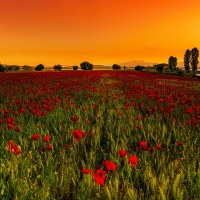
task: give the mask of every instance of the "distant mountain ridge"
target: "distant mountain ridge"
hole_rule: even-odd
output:
[[[123,63],[119,63],[118,65],[122,66],[126,65],[124,66],[130,67],[134,67],[138,65],[145,66],[145,67],[148,66],[153,66],[155,64],[160,64],[158,63],[154,62],[156,63],[147,62],[143,60],[134,60],[132,61],[125,62]],[[177,67],[183,68],[184,66],[184,62],[178,62],[177,65]],[[166,62],[165,62],[166,64],[168,63]]]

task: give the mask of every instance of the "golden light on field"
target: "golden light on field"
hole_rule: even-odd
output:
[[[171,55],[178,57],[178,61],[183,61],[183,56],[186,50],[195,47],[200,48],[200,30],[199,26],[200,12],[199,13],[200,4],[199,0],[184,1],[180,0],[143,0],[139,1],[133,0],[103,0],[99,1],[85,0],[47,0],[20,0],[16,1],[10,0],[1,0],[0,5],[1,7],[0,18],[4,19],[0,21],[1,33],[0,42],[1,46],[0,51],[0,62],[8,64],[17,64],[21,65],[25,64],[34,65],[41,63],[45,65],[63,64],[64,65],[78,65],[85,60],[95,64],[111,65],[132,60],[143,60],[151,62],[167,62]]]

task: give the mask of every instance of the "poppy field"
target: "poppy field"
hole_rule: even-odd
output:
[[[0,73],[0,199],[5,200],[11,199],[20,200],[32,199],[43,200],[62,200],[67,199],[82,200],[95,199],[116,200],[120,199],[141,200],[196,200],[200,199],[200,83],[198,79],[176,77],[139,72],[117,71],[86,71],[76,72],[69,72],[6,73]]]

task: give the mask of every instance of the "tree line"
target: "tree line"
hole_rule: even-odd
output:
[[[192,71],[194,76],[196,75],[198,63],[199,63],[198,59],[199,55],[199,51],[196,47],[191,50],[187,49],[184,55],[184,67],[185,71],[189,72]],[[152,67],[156,68],[156,71],[161,72],[162,72],[165,67],[168,67],[171,72],[177,71],[177,58],[173,56],[170,56],[168,60],[168,64],[164,63],[158,64],[156,64]],[[20,67],[16,65],[4,66],[0,64],[0,72],[9,71],[17,71],[21,68]],[[93,70],[93,64],[90,63],[86,61],[80,63],[80,68],[83,70]],[[43,64],[39,64],[34,68],[36,71],[40,71],[44,69],[44,65]],[[33,68],[27,65],[23,65],[25,66],[22,66],[22,70],[26,71],[30,71],[34,69]],[[121,70],[122,67],[121,66],[117,64],[113,64],[112,67],[113,70]],[[62,66],[59,64],[55,65],[54,65],[53,69],[58,71],[62,70]],[[135,70],[142,70],[146,67],[140,65],[136,65],[138,66],[135,66]],[[78,66],[72,66],[73,70],[77,70],[78,68]],[[123,66],[124,70],[126,70],[126,66]]]

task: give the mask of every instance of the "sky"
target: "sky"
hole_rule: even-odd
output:
[[[56,63],[65,66],[80,65],[81,62],[87,61],[93,64],[111,65],[115,63],[121,63],[136,60],[142,60],[155,63],[167,63],[170,56],[174,56],[178,58],[178,62],[183,61],[184,54],[186,50],[196,47],[200,50],[200,0],[192,0],[188,1],[182,0],[0,0],[0,5],[1,9],[0,14],[0,63],[5,64],[28,65],[35,66],[40,63],[46,66],[54,66]]]

